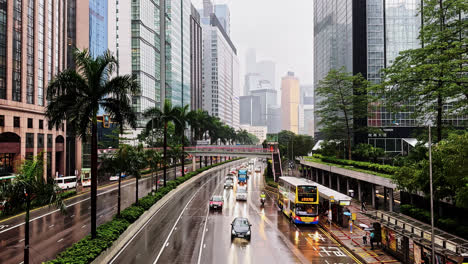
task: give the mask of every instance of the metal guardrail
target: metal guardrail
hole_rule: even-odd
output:
[[[394,228],[396,231],[400,231],[405,234],[409,234],[413,239],[417,238],[418,239],[425,240],[429,243],[431,242],[431,238],[430,225],[417,221],[405,215],[393,212],[373,211],[369,211],[367,215]],[[449,251],[459,255],[468,253],[468,241],[439,229],[435,228],[435,232],[434,240],[436,248]]]
[[[217,145],[215,146],[209,145],[205,146],[189,146],[185,147],[185,151],[189,153],[194,152],[194,153],[199,152],[212,152],[221,153],[219,152],[228,153],[254,153],[252,154],[258,153],[265,154],[272,153],[270,149],[261,147],[250,146],[228,145],[221,145],[223,146]],[[114,148],[110,148],[106,149],[98,149],[98,154],[111,153],[118,150]],[[164,149],[160,147],[155,148],[144,148],[147,149],[151,149],[161,151]],[[170,150],[170,147],[166,148]]]

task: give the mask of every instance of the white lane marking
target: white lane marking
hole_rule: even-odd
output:
[[[86,226],[87,225],[84,225],[80,228],[85,228]]]
[[[204,245],[203,247],[200,246],[199,254],[197,264],[200,264],[201,260],[202,251],[205,246],[204,242],[205,235],[208,231],[208,229],[206,227],[208,220],[208,218],[210,211],[208,207],[207,213],[205,219],[204,227],[203,230],[205,230],[202,235],[201,245]]]
[[[19,243],[23,242],[25,239],[21,239],[20,241],[19,239]]]
[[[169,242],[167,242],[166,247],[170,246],[169,245]]]
[[[0,230],[4,229],[5,228],[9,226],[7,225],[0,225]]]
[[[57,243],[59,243],[65,239],[63,238],[62,238],[58,240]]]
[[[69,217],[72,218],[75,216],[75,215],[74,214]]]
[[[54,224],[53,224],[48,227],[50,228],[54,227]]]
[[[169,242],[168,241],[172,234],[176,225],[177,225],[181,218],[184,212],[188,206],[198,193],[203,187],[211,181],[217,177],[211,177],[208,181],[198,188],[198,190],[193,194],[191,198],[187,203],[177,219],[174,225],[166,239],[165,244]],[[162,247],[153,263],[154,264],[156,264],[161,256],[164,249],[164,247]]]

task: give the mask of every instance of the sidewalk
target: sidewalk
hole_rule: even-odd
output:
[[[338,226],[334,223],[332,224],[331,231],[327,217],[320,217],[321,226],[325,229],[346,248],[361,260],[367,263],[377,264],[386,263],[401,263],[392,256],[385,252],[374,244],[374,250],[371,250],[369,235],[367,241],[367,245],[363,245],[363,236],[367,233],[363,229],[359,227],[359,224],[364,224],[369,226],[375,221],[360,213],[360,207],[354,200],[348,208],[352,213],[356,213],[356,219],[353,225],[353,233],[350,233],[350,228],[343,228]]]

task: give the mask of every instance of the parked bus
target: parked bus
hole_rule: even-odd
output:
[[[238,181],[239,185],[243,185],[247,183],[247,170],[243,169],[242,169],[238,171]]]
[[[75,176],[67,176],[65,177],[59,177],[54,179],[56,183],[62,190],[66,190],[74,188],[76,188],[77,182],[77,177]]]
[[[290,218],[293,223],[298,224],[319,224],[319,216],[318,212],[319,206],[319,192],[317,186],[313,183],[303,178],[289,177],[280,177],[278,183],[279,196],[278,197],[278,204],[283,213]]]
[[[83,168],[81,171],[81,181],[82,187],[90,187],[91,185],[91,169],[89,168]]]

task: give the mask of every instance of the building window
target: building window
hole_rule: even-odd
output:
[[[12,88],[12,100],[15,101],[21,102],[21,75],[22,53],[22,0],[14,0],[13,5],[13,62],[12,66],[13,74],[12,79],[13,83]]]
[[[0,99],[6,99],[6,52],[7,34],[6,36],[7,28],[7,0],[0,0]]]
[[[53,126],[51,122],[49,120],[48,123],[48,129],[51,130],[52,130]]]
[[[26,133],[26,148],[34,148],[34,134],[32,133]]]
[[[37,13],[38,15],[37,23],[38,31],[37,37],[38,41],[38,71],[37,94],[37,104],[43,107],[44,103],[44,74],[45,76],[44,69],[44,26],[45,28],[44,21],[44,0],[39,0]]]
[[[53,145],[52,138],[53,138],[52,134],[48,134],[47,137],[47,148],[52,148],[52,143]]]
[[[4,127],[5,126],[4,121],[5,116],[4,115],[0,115],[0,127]]]
[[[43,120],[39,120],[39,129],[43,129]]]
[[[44,147],[44,134],[37,134],[37,145],[38,149],[43,149]]]
[[[19,128],[20,126],[20,117],[14,117],[14,126],[15,128]]]
[[[26,85],[27,95],[26,99],[28,104],[34,104],[34,36],[34,24],[35,26],[34,8],[35,0],[29,0],[28,3],[27,19],[28,23],[27,28],[27,80],[26,78],[27,87]]]
[[[33,119],[32,118],[28,118],[27,121],[27,127],[29,128],[33,128]]]

